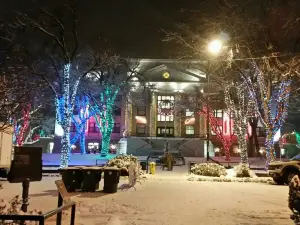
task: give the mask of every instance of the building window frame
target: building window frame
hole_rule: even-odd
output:
[[[223,116],[223,110],[221,109],[218,109],[214,110],[214,116],[217,118],[222,118]]]
[[[97,124],[94,122],[89,122],[88,133],[100,133],[100,129],[99,129]]]
[[[120,133],[121,131],[121,124],[119,123],[114,123],[114,127],[113,128],[112,133]]]
[[[146,116],[146,107],[137,107],[136,110],[137,116]]]
[[[195,126],[193,125],[186,125],[185,128],[185,134],[188,135],[195,135]]]
[[[121,116],[121,112],[122,114],[121,109],[122,108],[117,107],[113,110],[113,115],[116,116]]]
[[[139,135],[137,136],[141,135],[145,135],[146,133],[146,124],[138,123],[136,125],[136,135]],[[144,130],[141,132],[139,131]]]
[[[157,131],[156,136],[161,137],[165,137],[163,136],[169,137],[173,137],[174,135],[174,127],[157,127]],[[167,132],[166,136],[165,133],[163,131],[165,130],[165,128]]]
[[[175,96],[173,95],[161,95],[157,96],[157,107],[160,107],[160,103],[165,100],[169,100],[170,101],[174,104],[175,104]],[[163,115],[157,114],[157,121],[160,122],[174,122],[174,115],[173,113],[170,115]],[[163,108],[170,109],[171,106],[167,106]]]
[[[186,109],[185,116],[188,117],[194,117],[194,112],[188,109]]]
[[[216,135],[217,135],[211,128],[211,135],[215,136]],[[222,125],[218,125],[218,127],[220,127],[222,134],[223,132],[223,126]]]

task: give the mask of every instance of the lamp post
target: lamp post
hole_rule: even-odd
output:
[[[210,97],[209,99],[210,91],[210,60],[208,60],[207,63],[207,69],[206,73],[207,81],[207,89],[206,104],[207,110],[206,127],[207,133],[206,152],[206,160],[208,163],[210,158],[209,156],[210,138],[210,134],[211,134],[210,130],[209,115],[210,117],[209,103]],[[208,44],[208,52],[213,56],[217,56],[221,51],[223,47],[223,44],[221,40],[215,39]]]

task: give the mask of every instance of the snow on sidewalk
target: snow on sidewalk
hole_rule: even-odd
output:
[[[137,192],[132,189],[125,191],[120,191],[115,194],[105,194],[100,192],[92,193],[81,193],[73,199],[77,202],[76,225],[104,225],[113,216],[118,216],[122,225],[202,225],[232,225],[241,224],[248,225],[252,224],[263,225],[282,225],[291,224],[289,217],[290,212],[287,206],[288,187],[264,184],[246,183],[191,182],[183,180],[176,180],[176,176],[169,171],[161,171],[152,177],[156,176],[167,179],[161,180],[148,180],[141,185],[136,184]],[[57,178],[46,177],[42,182],[35,182],[30,185],[30,208],[38,208],[44,211],[44,212],[55,208],[57,204],[57,192],[54,182]],[[21,194],[21,184],[10,184],[3,181],[4,189],[0,196],[9,200],[16,194]],[[47,224],[51,225],[54,224],[54,217]],[[70,214],[63,217],[69,219]],[[66,220],[62,224],[68,224]],[[103,184],[101,181],[101,190]]]

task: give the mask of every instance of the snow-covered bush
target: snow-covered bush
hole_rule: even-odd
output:
[[[7,201],[3,199],[0,199],[0,215],[24,215],[25,213],[22,211],[21,210],[22,201],[19,196],[20,195],[16,195],[11,201]],[[0,219],[0,225],[9,225],[20,224],[20,221],[1,221]],[[36,210],[29,211],[28,213],[25,214],[33,215],[41,215],[42,213],[42,212],[35,209]],[[29,221],[24,224],[38,224],[38,222],[31,222]],[[2,186],[0,183],[0,190],[4,188]]]
[[[251,177],[251,171],[248,164],[242,164],[242,163],[234,167],[235,173],[236,171],[236,177]]]
[[[205,176],[210,176],[215,177],[226,176],[227,172],[225,167],[221,165],[213,163],[202,163],[200,164],[196,164],[192,166],[191,171],[193,174]]]
[[[223,177],[207,177],[203,176],[195,177],[192,176],[187,178],[188,181],[203,181],[220,182],[230,182],[247,183],[274,183],[272,178],[259,177],[253,178],[247,177],[241,178],[231,177],[233,178]]]
[[[129,165],[133,163],[137,163],[138,161],[137,157],[130,155],[120,155],[108,161],[106,166],[111,167],[124,168],[128,169]]]

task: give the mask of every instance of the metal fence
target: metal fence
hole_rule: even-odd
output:
[[[44,225],[46,220],[51,217],[57,214],[56,223],[56,225],[61,225],[62,223],[62,211],[71,208],[71,216],[70,225],[75,225],[75,220],[76,206],[75,202],[72,202],[72,203],[64,205],[46,213],[41,215],[0,215],[0,221],[21,221],[20,225],[21,224],[24,224],[25,221],[35,221],[39,222],[39,225]]]

